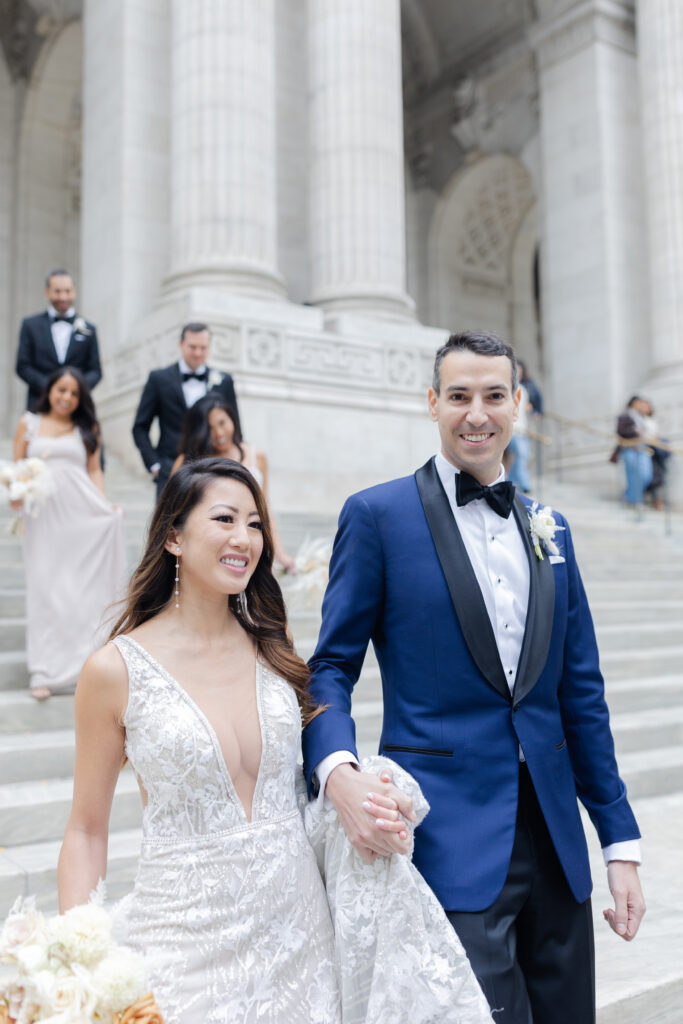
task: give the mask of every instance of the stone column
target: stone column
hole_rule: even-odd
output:
[[[645,208],[643,203],[641,136],[633,12],[631,0],[539,0],[540,19],[532,34],[539,72],[541,178],[543,186],[542,209],[542,274],[543,340],[549,376],[548,409],[612,427],[614,413],[622,406],[630,390],[637,388],[647,368],[647,333],[648,325]]]
[[[641,90],[646,194],[648,219],[651,303],[651,329],[649,333],[653,368],[652,380],[663,384],[676,377],[678,397],[680,403],[680,382],[683,377],[683,6],[679,0],[638,0],[638,59]]]
[[[329,311],[404,318],[411,315],[413,304],[406,294],[405,213],[400,16],[400,0],[308,0],[309,34],[308,42],[310,142],[310,224],[311,300]]]
[[[126,343],[131,327],[149,311],[158,295],[162,279],[168,268],[168,17],[166,0],[83,0],[83,100],[80,309],[98,325],[102,355],[111,356]]]
[[[208,0],[172,0],[171,179],[171,271],[165,286],[171,290],[197,285],[220,286],[251,294],[282,295],[284,286],[276,270],[276,176],[274,0],[231,0],[225,3]]]

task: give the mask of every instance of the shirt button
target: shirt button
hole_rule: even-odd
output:
[[[512,675],[513,674],[513,670],[511,669],[509,669],[508,672],[509,675]]]
[[[507,623],[505,623],[504,626],[505,629],[507,630],[509,627]]]
[[[495,539],[495,535],[491,535],[490,538],[491,541],[494,541]]]
[[[500,584],[501,584],[501,579],[499,576],[497,579],[497,583]]]

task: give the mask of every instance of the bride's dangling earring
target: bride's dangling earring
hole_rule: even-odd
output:
[[[178,609],[179,607],[179,584],[180,580],[179,575],[179,570],[180,566],[179,559],[179,551],[180,550],[176,549],[175,574],[175,588],[174,592],[175,600],[175,608]]]

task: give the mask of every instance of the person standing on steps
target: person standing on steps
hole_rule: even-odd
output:
[[[139,403],[132,431],[134,440],[146,467],[156,483],[158,498],[168,478],[177,455],[183,419],[188,409],[209,392],[217,391],[235,411],[239,428],[239,415],[233,380],[229,374],[210,368],[207,364],[210,346],[210,330],[204,322],[190,322],[182,328],[179,344],[180,354],[178,361],[162,369],[153,370],[148,376]],[[155,418],[159,425],[159,439],[155,448],[148,433]]]
[[[380,750],[417,779],[432,809],[415,834],[414,862],[445,908],[500,1024],[594,1024],[596,1015],[590,869],[577,797],[587,809],[601,841],[615,906],[604,911],[605,920],[621,938],[633,939],[645,910],[638,872],[640,834],[617,769],[594,630],[567,522],[558,512],[542,514],[529,498],[519,496],[501,471],[501,458],[512,434],[520,399],[513,348],[494,335],[469,331],[452,336],[436,355],[428,408],[440,434],[440,451],[412,476],[381,484],[351,496],[341,511],[316,651],[310,662],[312,699],[327,710],[308,723],[303,735],[304,768],[310,791],[321,790],[330,798],[351,842],[366,860],[400,851],[392,828],[399,816],[375,804],[370,794],[382,794],[379,781],[358,771],[351,698],[369,642],[373,642],[382,677],[384,713]],[[377,830],[368,828],[367,810],[377,818]]]
[[[90,392],[102,378],[96,326],[77,314],[75,307],[76,291],[72,277],[65,269],[55,269],[48,273],[45,284],[47,311],[23,319],[21,324],[16,363],[16,374],[28,384],[27,409],[31,410],[42,394],[52,373],[60,367],[68,365],[82,372]]]

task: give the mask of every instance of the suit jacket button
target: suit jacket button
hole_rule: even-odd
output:
[[[517,709],[518,711],[520,705],[519,704],[515,704],[514,706],[513,704],[512,710],[513,712],[517,712]]]

